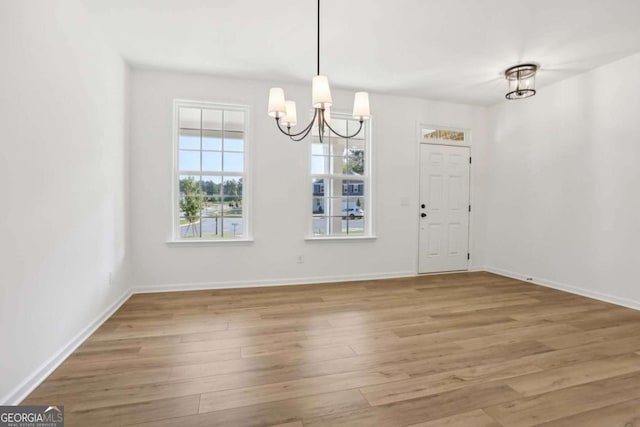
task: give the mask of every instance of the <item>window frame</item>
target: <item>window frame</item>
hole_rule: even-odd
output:
[[[170,238],[166,242],[171,245],[175,244],[188,246],[193,245],[211,245],[253,242],[252,229],[252,154],[252,143],[253,137],[252,133],[251,110],[248,105],[178,99],[173,99],[172,137],[171,212]],[[234,172],[235,176],[242,178],[242,208],[243,230],[242,238],[181,238],[180,233],[180,217],[178,205],[180,194],[180,180],[181,172],[179,167],[180,133],[180,108],[214,109],[228,111],[244,112],[244,127],[243,168],[242,173]],[[225,151],[221,151],[221,157]]]
[[[368,212],[363,233],[359,234],[347,234],[343,235],[339,234],[317,235],[313,233],[313,203],[314,199],[313,192],[313,182],[315,178],[332,179],[337,175],[335,174],[316,174],[312,173],[313,150],[312,148],[313,140],[308,144],[308,163],[307,167],[308,175],[308,184],[306,210],[308,220],[306,241],[343,241],[374,240],[377,238],[375,232],[375,213],[373,208],[375,199],[375,181],[373,171],[373,167],[375,155],[373,149],[372,116],[369,120],[365,120],[361,129],[367,134],[364,139],[365,155],[365,174],[362,179],[364,186],[364,194],[358,197],[364,198],[364,205],[362,209]],[[351,114],[340,112],[331,111],[331,119],[351,120],[355,120]],[[323,181],[323,188],[327,189],[326,182]],[[337,174],[339,177],[343,174]]]

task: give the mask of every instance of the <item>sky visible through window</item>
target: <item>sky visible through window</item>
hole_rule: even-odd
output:
[[[214,171],[243,172],[243,139],[235,139],[225,135],[224,144],[225,152],[219,151],[202,151],[202,171]],[[179,169],[183,171],[201,171],[200,162],[200,151],[188,151],[186,149],[199,150],[200,146],[200,135],[181,135],[180,140],[181,153],[179,160]],[[222,150],[222,138],[203,137],[203,149]],[[224,161],[224,170],[223,167],[223,159]]]

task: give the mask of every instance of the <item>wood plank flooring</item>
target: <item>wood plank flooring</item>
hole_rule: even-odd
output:
[[[66,426],[354,426],[429,427],[444,426],[503,427],[552,426],[640,427],[640,312],[487,273],[463,273],[388,280],[246,289],[145,294],[134,295],[22,403],[65,405]]]

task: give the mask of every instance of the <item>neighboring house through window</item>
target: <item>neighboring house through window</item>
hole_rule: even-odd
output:
[[[331,134],[323,137],[324,143],[320,143],[317,133],[313,136],[311,150],[312,200],[312,235],[316,237],[336,237],[371,236],[371,216],[370,143],[369,121],[366,121],[359,135],[351,139],[344,139]],[[346,115],[332,113],[331,126],[339,132],[345,134],[352,134],[359,126],[359,122]]]

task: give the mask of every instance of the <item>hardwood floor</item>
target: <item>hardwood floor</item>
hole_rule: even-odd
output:
[[[414,427],[461,426],[486,427],[553,426],[640,427],[640,312],[487,273],[464,273],[389,280],[298,286],[135,295],[22,403],[65,405],[66,426],[409,426]]]

